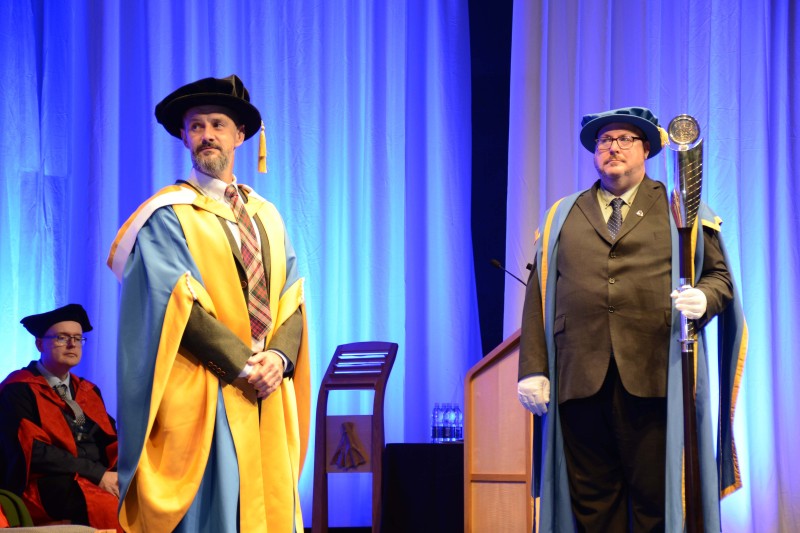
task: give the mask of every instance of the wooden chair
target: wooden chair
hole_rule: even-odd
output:
[[[399,347],[396,343],[380,342],[358,342],[338,346],[321,383],[317,402],[312,527],[313,533],[328,533],[328,473],[372,472],[372,532],[378,532],[380,527],[381,495],[381,472],[384,444],[384,398],[386,385]],[[375,390],[372,415],[327,416],[328,393],[334,390]],[[342,458],[342,444],[347,440],[354,449],[349,458]],[[358,459],[362,454],[366,461],[362,464],[351,460],[354,455]],[[331,464],[333,458],[338,458],[338,464]]]

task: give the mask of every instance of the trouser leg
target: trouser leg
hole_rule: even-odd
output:
[[[632,532],[659,532],[665,529],[665,472],[666,450],[666,398],[641,398],[628,394],[620,381],[615,390],[615,398],[614,403],[618,412],[616,433],[619,444],[620,456],[626,459],[622,463],[629,494]]]
[[[58,476],[49,476],[38,480],[38,487],[43,506],[48,515],[55,520],[68,520],[74,524],[89,525],[85,498],[77,482],[72,475],[60,475]]]
[[[591,397],[568,401],[559,406],[564,442],[573,512],[580,531],[595,532],[658,532],[664,530],[666,419],[666,398],[640,398],[627,393],[621,381],[613,357],[606,378],[600,390]]]
[[[628,515],[627,495],[623,480],[623,470],[613,429],[613,397],[614,383],[617,379],[615,370],[610,369],[602,388],[594,395],[587,398],[569,400],[559,406],[560,420],[563,433],[572,507],[579,531],[585,532],[625,533]]]

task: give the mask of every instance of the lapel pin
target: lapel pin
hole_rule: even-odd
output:
[[[636,213],[637,216],[642,217],[644,214],[642,210],[638,210]]]

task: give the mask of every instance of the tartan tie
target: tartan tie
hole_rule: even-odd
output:
[[[269,305],[266,281],[259,245],[252,222],[246,211],[235,186],[231,184],[225,189],[225,196],[230,203],[236,218],[240,236],[241,252],[248,281],[248,308],[252,338],[257,341],[262,340],[272,325],[272,319]]]
[[[608,229],[612,240],[616,239],[616,237],[622,225],[622,214],[621,207],[624,202],[621,198],[613,198],[611,204],[613,211],[607,223]]]
[[[75,417],[75,420],[78,425],[83,425],[86,421],[85,416],[80,406],[72,399],[67,396],[67,387],[64,383],[54,386],[54,388],[60,397],[65,401],[72,411]]]

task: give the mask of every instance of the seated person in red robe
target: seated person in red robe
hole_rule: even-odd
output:
[[[3,512],[2,508],[0,508],[0,528],[6,528],[10,527],[10,525],[4,513]]]
[[[108,415],[98,387],[70,372],[81,360],[85,333],[93,330],[83,306],[70,304],[54,310],[22,319],[21,324],[36,338],[35,344],[42,357],[24,368],[13,372],[0,384],[0,486],[21,495],[36,525],[65,520],[102,529],[118,529],[117,511],[119,491],[116,471],[117,441],[115,421]]]

